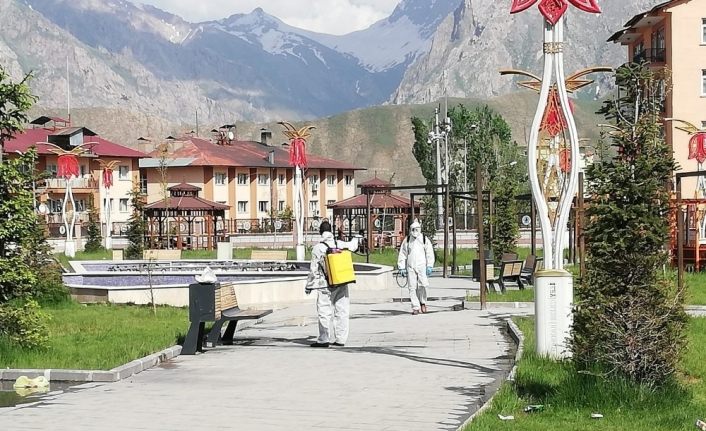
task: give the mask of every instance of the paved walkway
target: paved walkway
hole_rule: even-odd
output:
[[[510,370],[515,347],[506,334],[503,315],[493,311],[453,310],[461,301],[450,299],[430,302],[428,315],[411,316],[409,303],[392,302],[391,297],[380,298],[369,292],[353,295],[351,335],[345,348],[315,349],[308,347],[317,333],[314,304],[299,305],[274,312],[258,324],[238,332],[238,345],[220,346],[197,356],[179,356],[174,360],[117,383],[85,385],[80,389],[47,397],[38,404],[0,409],[0,430],[178,430],[213,429],[274,430],[457,430],[494,391]],[[478,288],[467,280],[434,278],[432,296],[463,297],[466,289]],[[400,289],[393,289],[392,296],[399,296]]]

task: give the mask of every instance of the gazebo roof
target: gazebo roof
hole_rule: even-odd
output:
[[[202,190],[200,187],[190,184],[183,182],[182,183],[169,187],[168,190],[171,191],[175,190],[180,191],[195,191],[197,192]]]
[[[171,197],[166,200],[161,200],[145,206],[145,210],[163,210],[167,209],[186,210],[190,210],[194,211],[198,210],[213,211],[230,209],[227,205],[217,203],[195,196],[180,196],[178,197]]]
[[[358,187],[362,188],[379,187],[388,187],[393,186],[393,183],[387,182],[375,176],[375,177],[370,180],[367,181],[359,184]]]
[[[370,194],[370,202],[371,208],[385,208],[389,209],[398,208],[409,208],[410,204],[410,200],[401,196],[386,193],[384,194]],[[361,194],[326,206],[332,209],[356,209],[367,208],[367,195]],[[413,206],[418,209],[421,205],[416,201]]]

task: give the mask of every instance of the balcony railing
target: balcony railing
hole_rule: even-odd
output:
[[[633,59],[634,63],[639,63],[643,62],[648,63],[666,63],[666,48],[648,48],[650,49],[645,49],[635,55]]]
[[[71,184],[73,189],[98,189],[98,184],[96,180],[92,178],[74,178]],[[44,180],[46,188],[58,189],[62,189],[66,188],[66,184],[67,180],[63,178],[49,178]]]

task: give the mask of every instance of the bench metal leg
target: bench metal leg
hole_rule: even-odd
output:
[[[517,283],[519,287],[520,290],[524,290],[524,285],[523,285],[521,276],[518,276],[517,279]]]
[[[237,324],[238,320],[234,319],[229,321],[225,331],[222,338],[222,343],[225,345],[232,345],[233,343],[233,339]]]
[[[211,330],[208,334],[207,339],[207,343],[210,343],[210,345],[215,346],[219,341],[221,337],[221,331],[223,324],[226,321],[223,319],[218,319],[214,324]]]
[[[203,353],[202,343],[205,326],[205,322],[192,322],[190,326],[184,341],[182,348],[181,354],[189,355],[193,355],[198,351]]]

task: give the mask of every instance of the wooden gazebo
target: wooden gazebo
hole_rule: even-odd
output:
[[[333,211],[334,226],[336,230],[342,230],[349,239],[354,234],[361,233],[368,239],[368,243],[373,245],[373,248],[388,246],[397,247],[401,242],[405,234],[405,226],[412,213],[409,198],[393,194],[386,188],[395,186],[376,177],[371,180],[359,185],[362,193],[347,199],[328,205]],[[420,203],[414,202],[414,213],[419,214]],[[368,216],[368,207],[370,207],[370,216]]]
[[[186,183],[182,183],[168,188],[171,197],[150,204],[145,207],[145,216],[147,220],[147,242],[152,247],[160,248],[197,249],[215,249],[220,236],[225,236],[224,227],[225,210],[228,210],[228,206],[200,198],[198,194],[201,188]],[[171,244],[167,244],[167,237],[169,237]],[[221,227],[219,232],[219,222]]]

